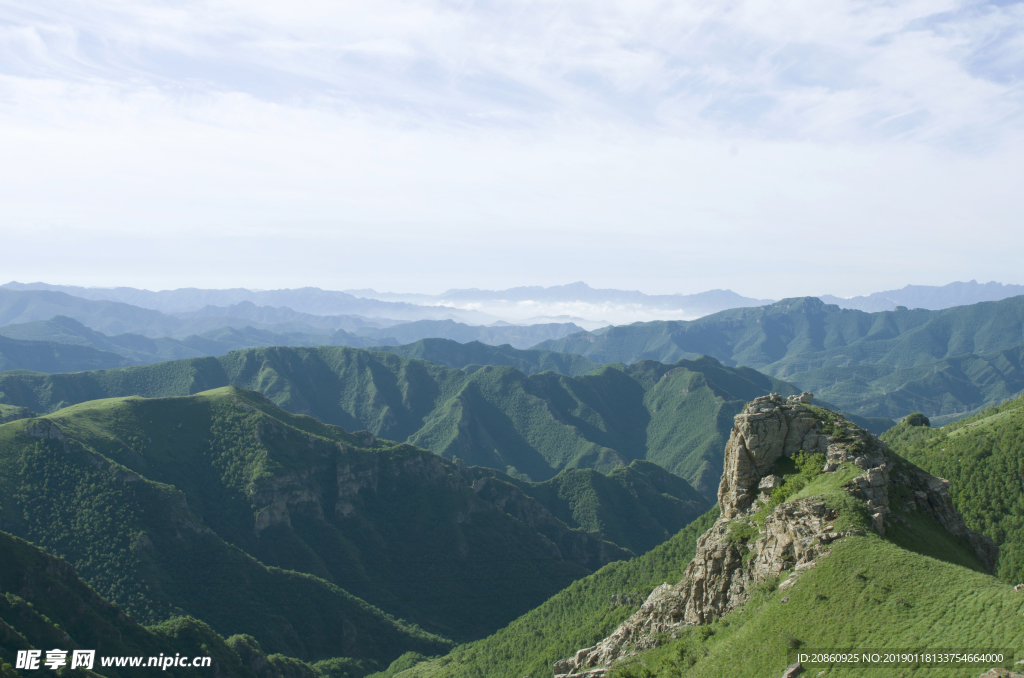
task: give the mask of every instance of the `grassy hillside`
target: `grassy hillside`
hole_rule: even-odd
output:
[[[711,624],[680,631],[679,637],[608,672],[609,678],[715,678],[726,675],[741,678],[777,678],[794,659],[795,651],[865,650],[922,652],[937,649],[970,648],[977,651],[1008,650],[1006,661],[967,668],[962,665],[944,668],[903,665],[897,668],[807,664],[803,675],[858,676],[866,675],[948,677],[976,676],[993,666],[1009,666],[1023,655],[1018,651],[1024,641],[1024,603],[1012,588],[991,576],[901,547],[899,538],[887,539],[869,535],[838,544],[824,561],[801,577],[800,583],[784,593],[766,586],[746,606]]]
[[[986,534],[1001,548],[996,574],[1006,582],[1016,584],[1024,580],[1024,469],[1024,398],[1019,398],[973,416],[936,429],[922,424],[920,418],[909,418],[882,436],[891,446],[923,468],[952,482],[952,498],[971,529]]]
[[[831,550],[783,592],[774,578],[758,588],[744,606],[708,624],[677,628],[660,638],[657,648],[643,651],[614,666],[607,675],[613,678],[667,678],[736,676],[754,678],[777,678],[794,659],[795,651],[933,651],[941,648],[947,651],[1008,651],[1003,667],[1024,657],[1024,600],[1009,585],[986,573],[969,544],[952,536],[923,511],[896,505],[884,537],[874,533],[863,505],[851,499],[843,487],[860,470],[842,468],[835,475],[794,471],[801,481],[782,501],[821,497],[842,514],[835,529],[861,532],[832,542]],[[489,638],[457,648],[443,658],[414,662],[407,656],[401,670],[393,670],[388,678],[494,677],[511,675],[549,678],[552,664],[609,635],[610,629],[636,609],[617,608],[607,589],[594,597],[595,608],[581,591],[616,572],[641,571],[641,562],[683,545],[689,531],[695,537],[712,522],[713,514],[642,559],[612,565],[580,582]],[[878,674],[907,677],[977,675],[996,664],[972,667],[923,668],[906,665]],[[863,666],[807,665],[805,675],[866,676]],[[653,580],[677,582],[693,547],[676,550],[672,570]],[[580,618],[565,609],[580,608]],[[644,568],[656,569],[654,562],[647,562]]]
[[[190,617],[180,617],[146,628],[124,614],[122,610],[99,596],[79,578],[69,564],[16,537],[0,531],[0,551],[5,555],[0,561],[0,675],[10,678],[19,674],[14,668],[18,650],[45,650],[56,648],[70,652],[76,649],[96,650],[94,672],[63,670],[59,675],[102,675],[108,678],[127,678],[140,670],[100,666],[102,657],[120,656],[147,657],[184,655],[189,657],[211,656],[211,668],[167,667],[166,676],[198,676],[214,674],[228,678],[329,678],[320,669],[281,655],[267,656],[251,638],[235,636],[225,640],[205,624]],[[261,663],[266,667],[260,675],[250,667]],[[28,676],[39,671],[24,671],[21,675]]]
[[[970,648],[974,650],[1009,650],[1004,666],[1024,656],[1019,650],[1024,640],[1024,601],[1010,586],[987,573],[968,542],[955,538],[925,512],[895,503],[883,537],[875,533],[863,504],[851,499],[844,488],[861,470],[843,467],[833,474],[799,472],[807,483],[783,499],[794,501],[818,496],[841,513],[835,529],[858,529],[864,532],[832,542],[831,553],[800,575],[793,586],[784,591],[776,590],[781,581],[769,580],[743,607],[709,624],[679,629],[656,649],[643,652],[609,671],[612,678],[741,676],[766,678],[780,675],[798,650],[843,650],[860,649],[920,651],[929,648]],[[948,668],[943,669],[903,666],[884,675],[915,676],[959,676],[980,674],[983,669]],[[864,666],[809,665],[804,668],[812,675],[865,676]]]
[[[645,359],[667,362],[709,354],[729,365],[746,365],[815,393],[847,411],[863,416],[901,417],[916,409],[931,415],[961,413],[1012,394],[1024,387],[1020,362],[1024,336],[1024,296],[935,311],[905,309],[875,313],[840,308],[810,297],[785,300],[766,306],[725,311],[693,321],[661,321],[611,328],[600,333],[582,333],[540,344],[534,348],[579,354],[597,362],[633,362]]]
[[[277,348],[235,351],[223,357],[171,361],[148,366],[66,375],[0,374],[0,403],[22,406],[41,413],[93,399],[134,395],[149,397],[182,396],[230,384],[261,392],[282,408],[352,430],[366,429],[384,438],[409,442],[442,455],[537,481],[548,480],[565,468],[593,468],[605,472],[636,459],[651,461],[687,480],[707,497],[713,497],[721,469],[721,451],[735,416],[747,401],[771,391],[794,393],[794,387],[748,368],[728,368],[712,359],[684,360],[670,366],[646,360],[631,366],[608,365],[582,376],[570,377],[548,372],[528,376],[511,367],[485,366],[470,373],[385,353],[339,347]]]
[[[406,649],[433,654],[447,642],[395,618],[404,618],[452,638],[468,640],[498,628],[572,581],[631,553],[581,527],[570,528],[530,496],[535,486],[493,478],[481,485],[482,470],[448,462],[423,449],[376,439],[366,431],[354,435],[311,418],[285,413],[258,394],[227,387],[186,398],[118,398],[86,402],[40,418],[16,420],[0,427],[0,527],[67,559],[98,592],[149,624],[183,613],[202,619],[223,635],[250,634],[267,650],[310,660],[342,655],[388,662]],[[586,498],[599,516],[606,501],[635,516],[666,508],[665,524],[691,520],[708,505],[689,486],[656,467],[631,468],[625,482],[599,483]],[[657,543],[656,524],[630,543],[639,548]]]
[[[696,539],[719,517],[716,507],[679,532],[668,541],[644,555],[625,562],[611,563],[592,575],[575,582],[540,605],[491,636],[456,648],[444,657],[428,660],[424,657],[409,655],[395,662],[388,670],[370,678],[383,678],[398,674],[404,678],[432,678],[436,676],[467,678],[526,676],[533,678],[550,678],[552,663],[606,636],[635,611],[655,587],[666,581],[676,581],[694,554]]]

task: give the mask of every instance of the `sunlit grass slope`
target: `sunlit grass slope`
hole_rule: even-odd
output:
[[[1024,447],[1024,398],[1018,398],[968,418],[935,429],[923,424],[919,418],[908,418],[882,437],[903,455],[928,471],[952,481],[951,497],[971,529],[988,535],[999,547],[998,576],[1008,583],[1016,584],[1024,580]]]
[[[835,541],[832,551],[786,590],[778,591],[778,582],[769,582],[743,607],[710,624],[680,629],[676,638],[664,637],[662,645],[613,667],[610,678],[703,676],[776,677],[794,660],[794,650],[961,651],[1008,650],[1021,656],[1007,656],[1006,666],[1024,655],[1024,599],[1005,583],[985,572],[969,544],[954,537],[922,511],[897,509],[883,538],[872,531],[863,505],[843,492],[843,486],[859,470],[846,467],[834,474],[820,475],[788,499],[821,497],[841,513],[834,529],[860,528],[865,534]],[[958,676],[980,674],[982,669],[903,666],[896,670],[877,669],[883,676]],[[810,675],[863,676],[864,667],[809,666]]]

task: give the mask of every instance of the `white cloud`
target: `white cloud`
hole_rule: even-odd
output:
[[[954,277],[1019,281],[1021,206],[1012,177],[1020,168],[1024,5],[940,2],[398,2],[36,2],[0,2],[0,230],[13,243],[47,242],[50,257],[38,262],[5,250],[0,262],[13,278],[101,284],[377,287],[390,290],[586,281],[666,293],[728,286],[757,297],[827,292],[853,294],[911,282],[947,282]]]

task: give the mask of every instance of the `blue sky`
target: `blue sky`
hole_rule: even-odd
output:
[[[694,292],[724,286],[755,297],[829,293],[849,295],[902,286],[972,279],[1022,283],[1024,3],[930,2],[325,2],[185,1],[0,2],[0,235],[3,278],[95,285],[373,288],[412,291],[573,282],[657,292]]]

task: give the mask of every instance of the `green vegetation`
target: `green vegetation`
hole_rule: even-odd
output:
[[[33,412],[27,408],[9,405],[0,404],[0,424],[8,422],[35,416]]]
[[[119,398],[85,402],[36,419],[18,420],[0,427],[0,527],[67,559],[92,587],[146,624],[183,614],[201,619],[223,635],[250,634],[265,650],[311,661],[340,656],[388,662],[406,650],[431,655],[450,646],[441,636],[467,641],[498,629],[573,581],[632,553],[591,532],[606,526],[638,549],[654,545],[708,506],[684,481],[648,463],[622,470],[610,482],[590,478],[590,490],[575,503],[604,520],[606,501],[631,517],[666,511],[633,536],[619,524],[574,521],[571,528],[550,514],[531,495],[546,496],[550,488],[497,477],[476,492],[474,482],[489,472],[448,462],[423,449],[373,438],[368,432],[352,434],[309,417],[286,413],[258,394],[228,387],[189,397],[155,399]],[[431,629],[432,634],[400,619]]]
[[[993,407],[973,416],[936,429],[911,416],[882,436],[895,450],[925,470],[951,481],[950,495],[969,527],[990,537],[999,547],[998,576],[1008,583],[1017,584],[1024,580],[1024,486],[1021,481],[1024,471],[1024,397]]]
[[[435,650],[447,646],[447,641],[394,619],[321,577],[262,564],[243,550],[246,545],[265,562],[277,562],[272,553],[299,546],[291,534],[254,534],[254,507],[244,494],[282,477],[286,465],[302,464],[284,428],[265,433],[265,444],[256,439],[262,427],[287,425],[264,416],[257,405],[272,412],[273,407],[229,389],[206,397],[162,401],[112,400],[80,405],[47,418],[16,421],[0,427],[0,526],[67,560],[92,587],[141,622],[151,624],[186,614],[203,620],[223,635],[248,632],[269,650],[308,660],[349,654],[384,662],[409,649]],[[288,429],[306,451],[353,441],[351,437],[309,420]],[[314,557],[308,549],[294,551],[291,560]],[[317,442],[316,432],[331,436]]]
[[[681,628],[662,638],[660,645],[617,664],[608,675],[614,678],[666,678],[734,676],[767,678],[779,675],[793,660],[794,650],[814,650],[970,648],[1019,652],[1006,658],[1005,667],[1024,655],[1018,651],[1024,641],[1024,600],[1007,585],[986,573],[968,544],[953,537],[922,511],[900,512],[907,522],[893,521],[884,538],[872,533],[864,503],[850,497],[842,488],[860,469],[845,467],[832,474],[821,474],[813,457],[798,456],[797,460],[777,467],[792,488],[772,500],[821,497],[841,514],[833,529],[859,528],[867,534],[835,541],[832,551],[785,592],[777,591],[778,581],[770,581],[760,587],[743,607],[707,625]],[[963,676],[964,668],[942,669],[905,666],[885,674],[897,676]],[[734,538],[744,542],[757,536],[757,513],[752,520],[737,520],[729,527]],[[806,667],[810,675],[861,676],[864,667]]]
[[[71,372],[112,368],[130,365],[131,361],[119,355],[89,347],[64,344],[50,341],[32,341],[12,339],[0,335],[0,371],[25,370],[44,373]]]
[[[339,347],[295,348],[276,347],[233,352],[219,358],[200,358],[77,374],[36,375],[20,373],[0,374],[0,402],[44,413],[90,400],[135,395],[147,397],[185,396],[229,384],[260,392],[282,408],[351,430],[368,430],[383,438],[408,442],[445,456],[537,481],[548,480],[565,468],[593,468],[604,472],[637,459],[650,461],[687,480],[710,500],[714,497],[721,470],[721,453],[734,418],[747,401],[769,392],[794,393],[794,387],[748,368],[728,368],[713,359],[681,360],[672,366],[645,360],[630,366],[606,365],[577,378],[546,372],[528,376],[511,367],[483,367],[469,373],[387,353]]]
[[[389,352],[403,357],[424,360],[441,366],[473,372],[484,366],[510,366],[527,375],[549,371],[568,376],[580,376],[597,369],[600,365],[576,354],[539,350],[526,350],[514,348],[508,344],[494,346],[476,341],[465,343],[439,338],[427,338],[412,343],[396,346],[378,346],[372,350]]]
[[[59,648],[69,652],[75,649],[96,650],[98,656],[156,656],[160,655],[211,656],[213,668],[168,667],[166,674],[172,676],[200,676],[215,673],[226,678],[257,678],[249,659],[267,659],[253,640],[247,653],[237,653],[242,637],[222,638],[205,624],[190,617],[178,617],[150,627],[143,627],[128,617],[116,606],[103,599],[81,580],[67,563],[16,537],[0,531],[0,643],[0,676],[18,676],[13,668],[18,650]],[[100,668],[97,658],[93,672],[63,670],[57,675],[70,676],[103,675],[109,678],[133,676],[133,669]],[[286,678],[289,674],[313,678],[329,678],[296,659],[288,659],[294,672],[261,674],[261,678]]]
[[[540,483],[531,483],[515,479],[495,471],[478,467],[473,470],[476,477],[496,477],[518,487],[567,525],[599,533],[607,539],[636,553],[645,553],[665,541],[691,523],[709,508],[709,502],[682,479],[649,462],[637,460],[626,466],[617,467],[606,475],[591,469],[566,469],[550,480]]]
[[[375,675],[371,678],[434,678],[476,678],[514,676],[529,676],[533,678],[550,678],[552,663],[604,638],[637,609],[655,587],[665,582],[676,582],[695,553],[696,539],[711,526],[718,516],[718,508],[714,508],[665,543],[646,554],[625,562],[612,563],[593,574],[576,582],[488,638],[457,647],[449,655],[427,661],[405,656],[402,661],[413,666],[400,670],[397,662],[384,673]]]
[[[791,661],[794,650],[896,650],[917,651],[929,648],[966,648],[1019,651],[1024,638],[1024,601],[1007,586],[990,576],[905,549],[897,539],[883,539],[871,534],[842,540],[819,565],[802,575],[798,583],[785,592],[776,591],[773,583],[761,588],[744,607],[708,625],[685,628],[655,650],[644,652],[609,672],[610,678],[717,678],[721,676],[777,678]],[[918,676],[958,678],[982,673],[985,669],[901,667],[890,671],[876,669],[880,675],[905,677]],[[805,675],[862,676],[868,673],[863,667],[807,667]],[[940,527],[928,520],[929,536],[941,539]],[[1007,656],[1006,667],[1023,655]],[[974,557],[969,551],[960,553],[965,558]]]
[[[815,393],[849,412],[865,417],[900,417],[917,410],[930,416],[962,414],[988,403],[1002,400],[1024,389],[1024,372],[1019,368],[1024,354],[1024,296],[934,311],[919,309],[867,313],[825,304],[815,297],[783,300],[763,307],[732,309],[691,321],[658,321],[611,328],[600,333],[581,333],[540,344],[534,348],[579,354],[596,362],[632,362],[647,359],[669,362],[708,354],[728,365],[746,365]]]

